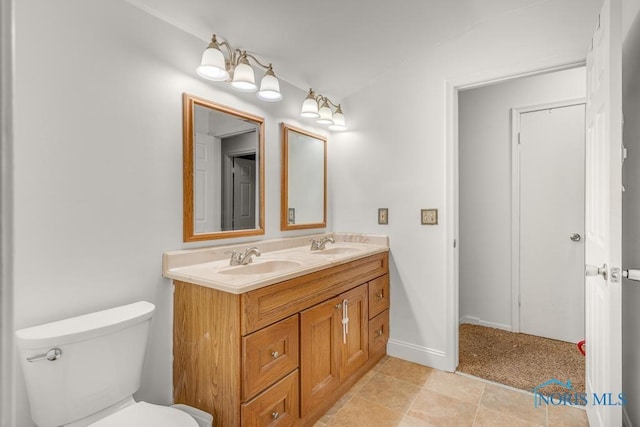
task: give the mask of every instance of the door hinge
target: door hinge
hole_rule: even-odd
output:
[[[518,145],[522,144],[521,143],[521,134],[519,131],[518,136]]]
[[[453,248],[456,248],[457,246],[457,239],[454,239],[453,242]]]

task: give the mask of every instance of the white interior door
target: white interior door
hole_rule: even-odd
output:
[[[621,372],[621,280],[619,271],[621,266],[622,119],[621,84],[621,0],[604,0],[587,58],[586,161],[586,228],[585,257],[587,274],[585,291],[586,305],[586,378],[587,392],[590,398],[611,393],[612,405],[604,405],[591,401],[587,408],[590,426],[622,426],[621,407],[615,404],[622,389]]]
[[[195,233],[203,233],[215,231],[214,212],[214,207],[216,198],[215,183],[215,159],[214,152],[215,138],[209,135],[200,133],[195,133],[194,156],[194,163],[195,167],[194,174],[194,227]]]
[[[520,135],[518,147],[520,154],[520,261],[520,332],[574,343],[584,339],[584,165],[585,143],[585,104],[575,104],[559,107],[519,113]]]
[[[234,160],[233,211],[233,222],[235,230],[246,229],[252,229],[256,227],[255,218],[256,218],[255,209],[256,192],[255,189],[256,161],[242,158],[237,156]]]

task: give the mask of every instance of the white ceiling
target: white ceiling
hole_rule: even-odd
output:
[[[414,52],[453,38],[486,21],[530,7],[548,8],[550,14],[554,13],[554,6],[566,0],[327,0],[319,1],[291,0],[127,0],[132,4],[203,40],[203,51],[213,32],[229,41],[234,48],[246,49],[265,62],[272,62],[276,76],[304,90],[312,87],[322,93],[338,100],[360,89],[377,77],[399,65]],[[540,31],[545,31],[545,22],[540,22]]]

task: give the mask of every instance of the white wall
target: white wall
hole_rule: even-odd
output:
[[[640,6],[640,1],[636,1],[634,9],[630,11],[626,2],[624,11],[626,17],[633,16],[623,46],[623,108],[624,120],[623,140],[628,152],[628,157],[623,165],[623,184],[626,190],[623,194],[623,267],[628,268],[640,268],[640,102],[640,14],[637,13]],[[623,390],[630,401],[624,409],[633,425],[640,425],[640,342],[638,335],[640,320],[640,283],[625,280],[623,282],[623,318],[622,322],[623,334]]]
[[[171,357],[172,351],[172,285],[161,277],[161,252],[183,248],[252,240],[248,238],[187,245],[182,242],[182,93],[186,92],[266,118],[266,239],[282,235],[279,225],[281,144],[278,123],[284,120],[296,126],[310,127],[289,118],[296,117],[306,93],[283,83],[284,101],[277,104],[258,102],[253,95],[231,92],[225,85],[201,81],[193,72],[207,43],[174,28],[121,1],[99,0],[95,1],[69,0],[53,2],[42,0],[16,1],[15,185],[15,327],[20,328],[144,299],[156,304],[142,389],[136,397],[164,405],[172,401]],[[22,374],[18,373],[17,426],[31,426]],[[286,233],[286,235],[308,234],[312,231]],[[309,129],[322,134],[322,129]]]
[[[512,329],[511,254],[512,232],[511,227],[512,185],[511,108],[537,105],[585,97],[586,79],[584,67],[523,78],[459,92],[459,299],[460,305],[459,314],[461,321],[481,324],[508,330]]]
[[[479,82],[585,59],[600,1],[545,2],[543,6],[555,8],[554,13],[543,15],[538,5],[487,21],[472,28],[466,33],[434,48],[415,53],[394,71],[372,82],[371,86],[349,97],[343,104],[350,131],[334,137],[329,161],[332,166],[330,189],[333,199],[335,230],[385,233],[389,235],[391,248],[391,338],[389,353],[433,366],[454,370],[454,330],[450,322],[457,317],[453,301],[457,301],[453,280],[447,276],[448,267],[453,271],[453,205],[451,200],[453,149],[447,142],[449,135],[447,112],[452,105],[448,99],[447,84],[459,85]],[[439,226],[421,226],[419,213],[421,208],[439,208]],[[381,207],[389,207],[389,226],[376,225],[377,211]],[[545,21],[549,29],[543,34],[536,33],[531,23]]]
[[[15,360],[13,348],[14,325],[13,318],[13,181],[13,166],[12,162],[13,134],[13,32],[12,24],[13,10],[13,0],[0,0],[0,185],[0,426],[13,426],[15,417]]]

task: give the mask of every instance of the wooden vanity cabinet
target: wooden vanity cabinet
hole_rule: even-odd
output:
[[[271,426],[312,425],[363,375],[385,355],[388,336],[388,254],[381,253],[237,295],[175,280],[174,311],[174,402],[190,405],[214,414],[214,426]]]
[[[341,384],[367,362],[369,356],[368,343],[368,321],[367,284],[364,284],[300,313],[301,349],[301,417],[306,416],[315,408],[331,397]],[[343,319],[348,319],[348,323],[343,323]]]

